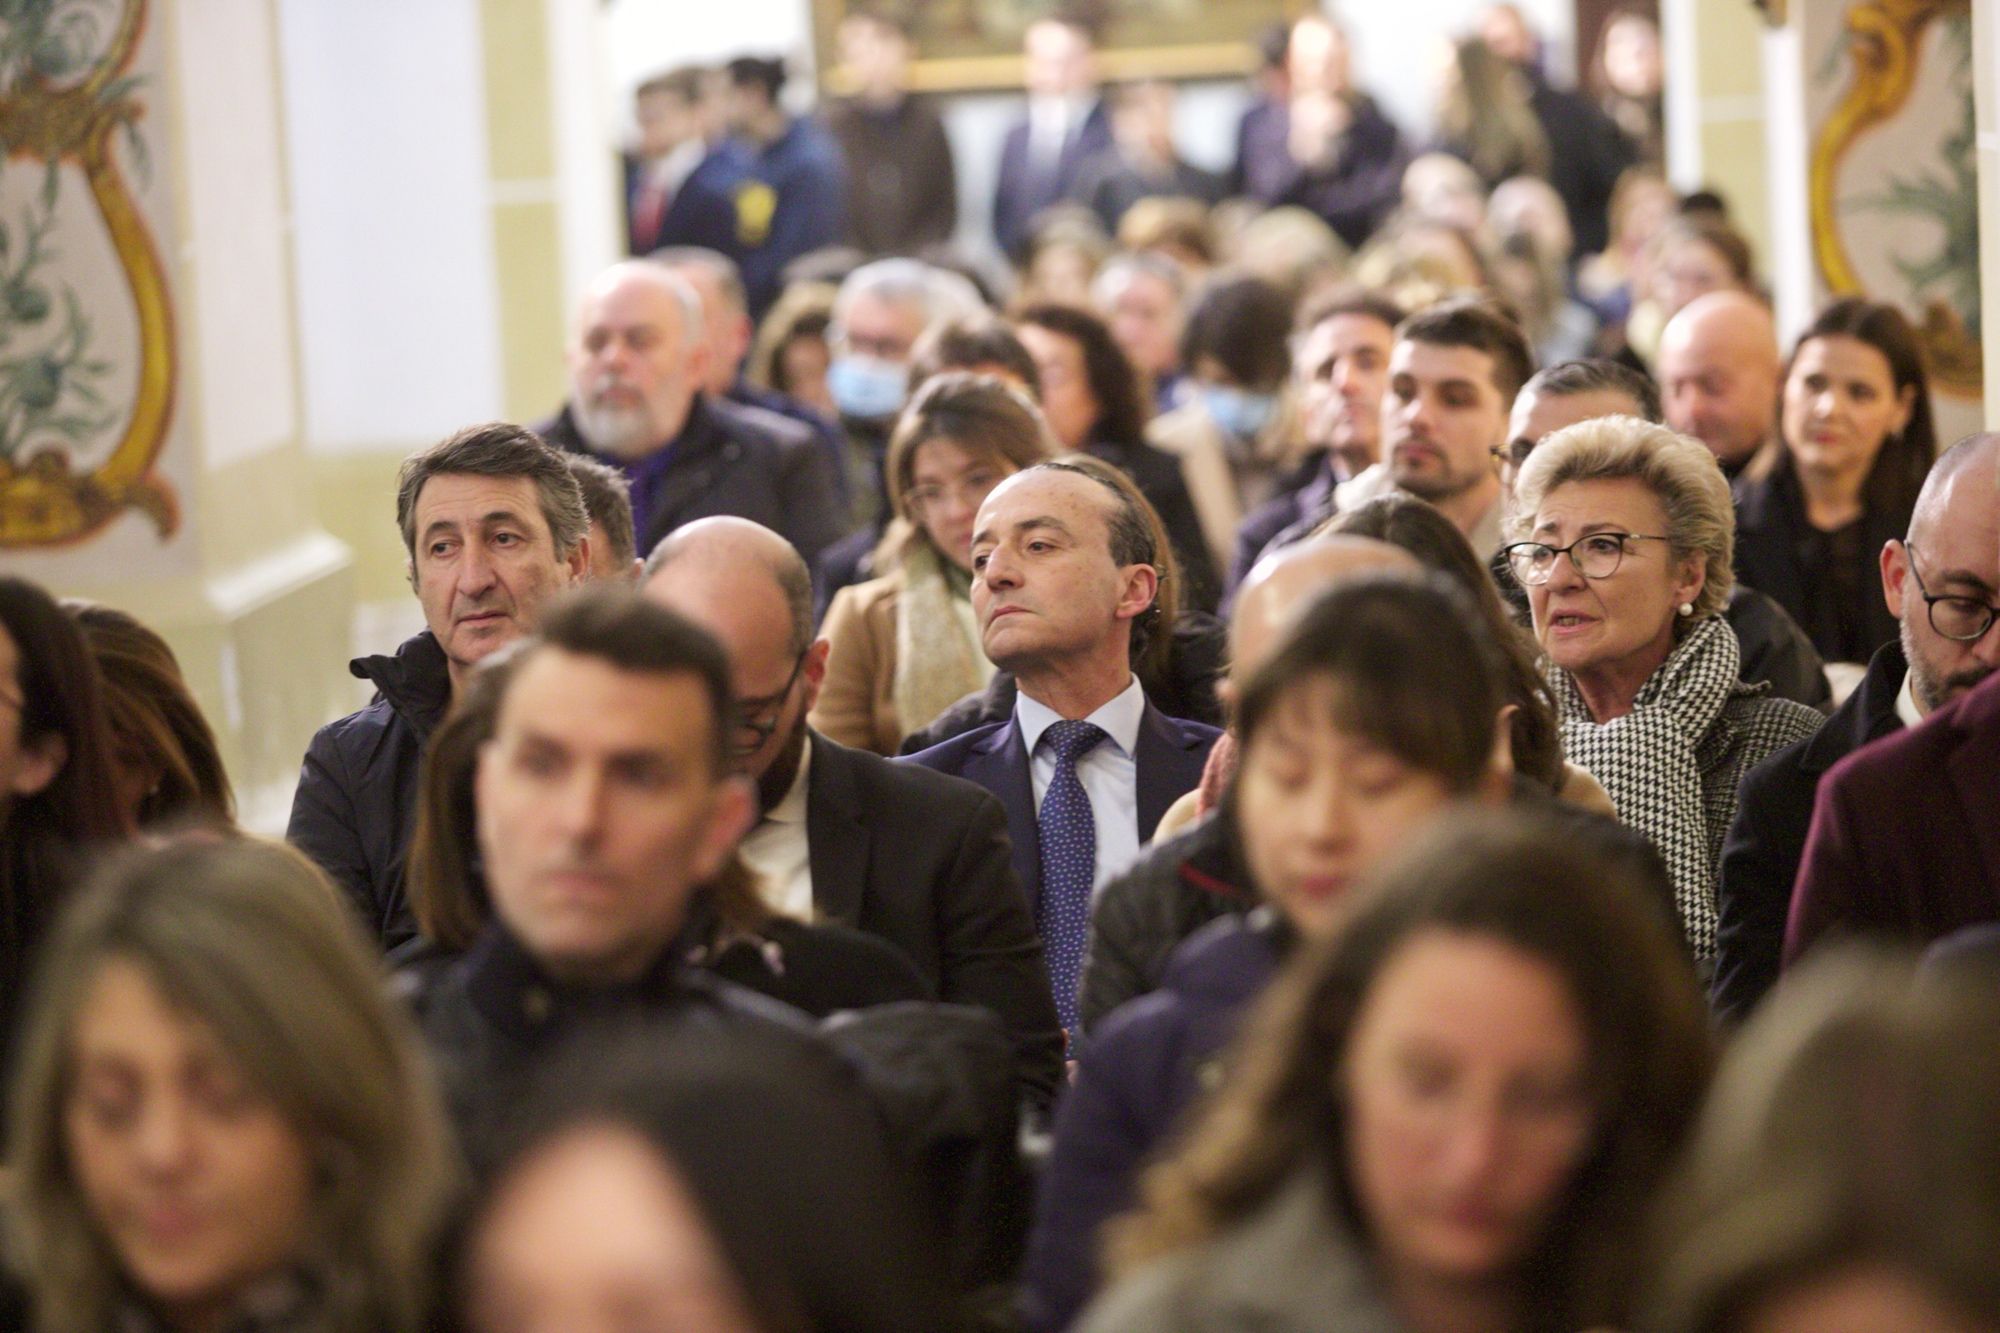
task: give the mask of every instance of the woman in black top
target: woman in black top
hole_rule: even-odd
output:
[[[1791,355],[1782,393],[1781,450],[1754,460],[1737,484],[1738,527],[1735,566],[1741,581],[1776,599],[1802,625],[1826,661],[1863,663],[1898,631],[1881,595],[1878,560],[1885,541],[1904,538],[1918,491],[1936,451],[1935,431],[1917,336],[1894,306],[1846,297],[1828,306],[1798,340]]]

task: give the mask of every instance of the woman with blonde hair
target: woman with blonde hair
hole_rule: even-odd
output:
[[[107,863],[47,940],[21,1041],[10,1112],[11,1230],[38,1330],[55,1333],[143,1330],[272,1329],[359,1333],[423,1328],[430,1312],[432,1248],[456,1173],[440,1102],[412,1031],[387,996],[379,967],[338,891],[300,854],[276,843],[191,839]]]
[[[884,468],[891,504],[899,519],[877,566],[890,572],[834,594],[822,630],[830,645],[824,682],[810,716],[811,725],[832,740],[881,754],[895,754],[904,737],[989,681],[994,669],[982,650],[969,599],[972,523],[985,496],[1005,477],[1054,455],[1057,447],[1040,412],[1022,395],[994,376],[949,371],[926,382],[903,412],[890,441]]]
[[[1578,423],[1548,435],[1520,467],[1504,556],[1529,596],[1533,625],[1558,706],[1564,753],[1605,787],[1621,819],[1650,837],[1668,866],[1689,944],[1704,967],[1715,955],[1715,878],[1742,777],[1750,767],[1816,730],[1824,719],[1817,711],[1740,681],[1740,647],[1724,612],[1733,583],[1734,515],[1730,490],[1712,454],[1698,441],[1634,417],[1610,416]]]

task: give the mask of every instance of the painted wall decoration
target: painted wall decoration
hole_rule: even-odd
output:
[[[145,99],[158,84],[145,57],[148,0],[44,0],[0,6],[0,550],[63,549],[93,540],[128,512],[140,514],[159,545],[182,526],[177,489],[161,472],[171,422],[178,374],[168,281],[143,197],[153,158]]]
[[[1843,6],[1803,6],[1816,126],[1809,182],[1814,251],[1821,277],[1832,295],[1862,294],[1900,304],[1919,324],[1934,388],[1947,395],[1978,399],[1983,381],[1972,55],[1971,0],[1863,0]]]
[[[888,13],[909,30],[916,50],[911,81],[926,90],[1020,89],[1023,75],[1020,48],[1026,27],[1058,8],[1054,0],[876,0],[812,0],[818,69],[827,71],[830,91],[845,91],[844,71],[838,68],[834,34],[845,16],[864,9]],[[1081,8],[1104,21],[1099,67],[1108,79],[1139,77],[1196,78],[1239,75],[1255,67],[1254,41],[1270,25],[1289,22],[1314,8],[1313,0],[1100,0]]]

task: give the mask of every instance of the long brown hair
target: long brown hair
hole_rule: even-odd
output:
[[[14,1172],[13,1219],[41,1329],[54,1333],[88,1333],[119,1326],[118,1309],[132,1287],[85,1196],[64,1141],[75,1021],[108,962],[131,961],[173,1008],[209,1029],[252,1087],[275,1106],[315,1157],[315,1182],[304,1250],[296,1258],[320,1304],[313,1329],[416,1331],[427,1311],[433,1241],[457,1173],[442,1106],[414,1030],[386,993],[379,962],[341,894],[306,857],[281,843],[200,836],[118,857],[104,866],[51,935],[41,958],[12,1094],[7,1161]]]
[[[109,733],[115,742],[135,748],[158,777],[157,786],[143,798],[137,813],[142,828],[171,820],[228,824],[234,823],[234,798],[213,731],[188,688],[174,652],[158,634],[124,611],[84,600],[66,599],[61,605],[81,628],[101,675]]]
[[[1841,335],[1862,341],[1882,355],[1891,370],[1894,393],[1913,392],[1912,411],[1903,431],[1885,438],[1863,485],[1863,500],[1871,514],[1910,514],[1938,451],[1935,424],[1921,348],[1915,329],[1895,306],[1858,297],[1845,297],[1827,305],[1795,342],[1785,368],[1786,382],[1800,350],[1815,339]],[[1789,467],[1789,448],[1782,458]]]
[[[1148,1172],[1142,1183],[1142,1208],[1110,1232],[1111,1268],[1122,1276],[1150,1259],[1203,1242],[1250,1215],[1299,1170],[1324,1170],[1330,1177],[1329,1209],[1366,1240],[1368,1230],[1346,1168],[1347,1113],[1335,1088],[1354,1024],[1378,976],[1410,940],[1430,930],[1497,939],[1545,964],[1560,977],[1585,1028],[1588,1077],[1595,1107],[1595,1131],[1521,1276],[1536,1296],[1528,1327],[1552,1331],[1626,1323],[1631,1312],[1631,1257],[1647,1202],[1687,1133],[1708,1079],[1712,1055],[1706,1008],[1673,920],[1623,857],[1594,845],[1587,830],[1523,814],[1471,812],[1438,821],[1403,860],[1360,892],[1347,924],[1331,939],[1307,946],[1260,1003],[1236,1049],[1237,1065],[1217,1096],[1205,1105],[1180,1151]]]

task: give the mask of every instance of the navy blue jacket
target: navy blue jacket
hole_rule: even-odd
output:
[[[1033,169],[1029,152],[1029,124],[1025,117],[1010,128],[1004,138],[993,208],[993,227],[996,240],[1007,256],[1019,260],[1025,249],[1031,223],[1037,214],[1072,195],[1085,164],[1112,145],[1109,113],[1100,98],[1064,144],[1053,175],[1038,175]]]
[[[737,245],[729,252],[739,262],[753,319],[759,320],[780,295],[782,270],[793,260],[812,251],[841,243],[846,233],[846,174],[838,146],[827,132],[810,120],[796,117],[776,140],[750,156],[746,175],[735,184]]]
[[[305,755],[286,834],[288,841],[312,858],[351,897],[361,918],[387,951],[412,939],[419,933],[404,887],[404,863],[414,827],[421,758],[426,741],[449,707],[451,694],[448,667],[443,650],[428,629],[403,643],[392,656],[357,657],[348,666],[353,676],[375,683],[378,693],[365,708],[319,728]]]
[[[1052,1153],[1043,1174],[1027,1259],[1024,1313],[1031,1328],[1051,1331],[1067,1327],[1091,1297],[1099,1280],[1096,1264],[1102,1225],[1131,1205],[1140,1168],[1217,1075],[1217,1061],[1234,1036],[1247,1007],[1266,988],[1279,966],[1287,932],[1266,909],[1245,918],[1232,916],[1208,924],[1174,952],[1161,988],[1118,1009],[1094,1034],[1057,1116]]]
[[[1030,760],[1013,715],[1002,721],[990,723],[897,761],[916,764],[972,781],[997,796],[1006,812],[1014,866],[1032,910],[1038,908],[1041,879],[1038,825],[1033,794]],[[1135,752],[1136,817],[1140,844],[1148,842],[1171,803],[1198,786],[1208,753],[1220,731],[1214,727],[1169,717],[1147,702]]]

